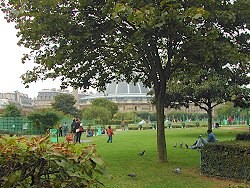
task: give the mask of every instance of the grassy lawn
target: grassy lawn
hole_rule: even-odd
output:
[[[87,138],[82,134],[82,140],[91,140],[91,142],[79,144],[84,146],[88,144],[96,144],[98,154],[102,155],[104,161],[107,166],[110,177],[102,176],[100,180],[109,188],[190,188],[203,188],[246,187],[250,187],[250,186],[242,183],[207,177],[200,174],[199,170],[200,158],[200,153],[196,150],[186,149],[185,144],[192,145],[200,134],[205,134],[206,130],[205,128],[188,128],[184,129],[166,129],[167,152],[168,162],[159,164],[157,156],[156,130],[124,131],[115,132],[113,139],[113,143],[106,143],[107,136],[105,135],[89,138]],[[249,128],[245,126],[243,129],[235,127],[234,128],[222,127],[213,131],[219,141],[230,140],[234,140],[237,133],[247,132]],[[178,174],[171,172],[179,166],[182,173]],[[136,173],[138,177],[132,178],[126,175],[130,173]],[[139,156],[138,153],[144,150],[146,151],[144,156]],[[183,146],[181,149],[180,145],[183,141]],[[177,143],[178,147],[172,147]]]

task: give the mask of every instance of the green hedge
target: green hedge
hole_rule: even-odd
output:
[[[228,141],[226,142],[220,142],[212,144],[208,144],[203,147],[201,151],[201,173],[208,176],[217,177],[228,179],[243,181],[250,181],[250,146],[249,142],[245,141]]]
[[[200,127],[207,127],[207,124],[205,123],[202,124],[198,122],[181,122],[175,123],[171,122],[167,122],[166,124],[165,122],[165,128],[183,128]],[[156,122],[152,123],[150,123],[146,125],[142,125],[142,127],[144,130],[147,129],[155,129],[156,127]],[[138,124],[128,124],[128,129],[131,130],[138,130],[139,126]]]
[[[137,124],[128,124],[128,130],[138,130],[139,129],[139,125]],[[144,130],[149,129],[153,129],[153,125],[149,124],[150,125],[142,125],[142,129]]]
[[[236,140],[245,140],[248,141],[246,140],[250,141],[250,133],[243,133],[241,134],[237,134],[236,136]]]
[[[207,127],[207,123],[193,122],[176,122],[178,123],[172,122],[168,122],[166,123],[165,124],[165,128],[184,128],[199,127]]]

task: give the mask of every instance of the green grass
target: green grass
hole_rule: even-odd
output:
[[[102,176],[100,181],[104,183],[105,187],[112,188],[183,188],[205,188],[210,187],[214,188],[227,187],[248,187],[246,184],[208,177],[200,175],[199,169],[200,159],[200,153],[196,150],[186,149],[185,142],[189,145],[193,144],[199,135],[206,133],[206,128],[187,128],[185,129],[166,129],[167,154],[168,162],[164,163],[158,162],[157,153],[156,130],[126,131],[115,132],[113,139],[113,143],[106,143],[107,136],[105,135],[89,138],[85,138],[85,135],[82,135],[82,140],[92,140],[92,142],[80,144],[84,146],[88,144],[96,144],[98,154],[102,156],[104,161],[108,168],[108,172],[112,178],[108,178],[107,176]],[[237,133],[247,132],[249,128],[245,127],[245,129],[233,129],[221,128],[213,131],[219,141],[230,140],[234,140]],[[171,171],[180,166],[182,170],[181,174],[176,174]],[[133,172],[137,174],[137,178],[132,178],[126,175]],[[145,155],[141,157],[137,154],[143,150],[146,150]],[[183,142],[183,148],[178,147],[181,142]],[[176,143],[179,144],[177,148],[173,147]]]

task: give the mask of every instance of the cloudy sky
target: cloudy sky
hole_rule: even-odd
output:
[[[16,36],[16,30],[13,23],[8,23],[4,20],[4,16],[0,10],[0,27],[1,25],[0,34],[0,88],[0,92],[11,92],[18,91],[22,93],[27,94],[32,98],[37,96],[38,92],[44,89],[56,88],[59,89],[60,87],[60,81],[54,81],[50,80],[42,82],[40,81],[30,84],[30,88],[25,88],[21,81],[20,76],[24,73],[29,69],[32,69],[33,65],[31,64],[22,64],[21,61],[22,54],[25,52],[25,49],[18,46],[17,45],[18,40]]]

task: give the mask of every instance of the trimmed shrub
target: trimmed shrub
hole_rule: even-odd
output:
[[[243,140],[250,141],[250,133],[244,133],[242,134],[237,134],[236,136],[236,140]]]
[[[208,176],[217,177],[236,180],[241,181],[246,181],[244,182],[250,181],[250,146],[249,142],[243,141],[229,141],[227,142],[220,142],[212,144],[207,144],[202,148],[201,153],[201,173]]]

